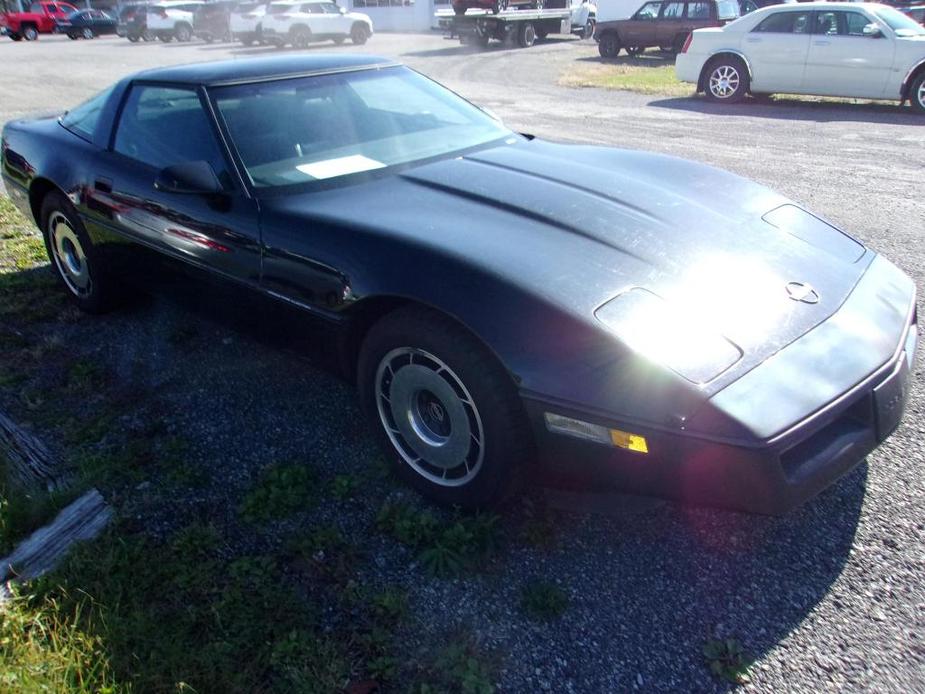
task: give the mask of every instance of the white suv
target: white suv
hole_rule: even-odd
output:
[[[204,2],[191,2],[182,0],[162,2],[151,5],[147,8],[147,29],[161,41],[168,42],[175,38],[180,42],[189,41],[193,35],[193,14]]]
[[[247,2],[236,5],[230,15],[230,30],[234,39],[241,42],[247,47],[261,38],[262,20],[266,12],[267,2]]]
[[[357,45],[363,45],[373,33],[372,20],[365,14],[354,12],[348,12],[329,0],[315,0],[307,2],[275,2],[270,5],[263,19],[261,34],[263,41],[280,47],[289,43],[298,48],[305,48],[310,42],[330,39],[339,44],[349,37]]]

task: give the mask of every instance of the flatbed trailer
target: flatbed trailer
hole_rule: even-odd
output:
[[[580,26],[573,25],[573,14],[570,8],[560,8],[540,9],[526,8],[522,9],[512,8],[496,13],[486,10],[468,9],[465,14],[456,14],[451,10],[438,11],[436,15],[437,24],[444,32],[444,37],[448,39],[458,39],[461,44],[487,46],[492,39],[503,41],[513,41],[522,47],[530,47],[538,40],[544,40],[548,34],[573,34],[586,38],[593,34],[593,19]]]

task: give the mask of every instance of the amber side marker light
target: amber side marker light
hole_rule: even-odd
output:
[[[547,429],[552,432],[620,448],[640,453],[649,453],[646,437],[641,435],[586,422],[554,413],[546,412],[544,416]]]

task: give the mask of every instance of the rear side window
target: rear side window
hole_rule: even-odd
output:
[[[758,24],[753,31],[765,33],[796,33],[801,34],[808,33],[809,29],[809,12],[780,12],[771,15]]]
[[[683,16],[684,7],[683,3],[672,2],[665,4],[664,10],[661,16],[665,19],[677,19]]]
[[[102,111],[112,91],[111,87],[69,111],[59,121],[65,128],[84,139],[91,142]]]
[[[739,4],[736,0],[719,0],[716,5],[718,18],[724,20],[729,20],[737,18],[741,15]]]
[[[229,178],[225,161],[197,93],[191,89],[144,85],[137,85],[132,87],[121,114],[113,147],[114,151],[157,169],[192,161],[205,161],[211,164],[220,180],[227,185]]]

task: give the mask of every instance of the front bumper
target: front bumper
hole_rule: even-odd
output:
[[[525,393],[524,401],[545,469],[555,477],[572,477],[616,486],[630,492],[773,515],[784,513],[809,499],[854,468],[896,429],[903,415],[910,392],[918,334],[914,289],[905,294],[910,308],[893,334],[889,358],[831,399],[819,401],[818,406],[782,430],[754,441],[710,436],[688,430],[650,427]],[[550,432],[544,417],[548,412],[646,437],[649,453],[639,453]],[[782,369],[793,370],[786,358],[789,347],[779,353],[779,359],[755,368],[755,375],[765,369],[783,382]],[[862,309],[874,313],[862,288],[855,302],[850,301],[828,321],[839,321],[839,314]],[[809,334],[792,344],[797,355],[803,339],[830,339],[823,327],[815,338]],[[809,361],[807,367],[822,373],[826,369]],[[857,349],[868,352],[870,345],[857,343]],[[760,393],[752,390],[751,399],[762,400]],[[832,349],[820,353],[833,355]]]

